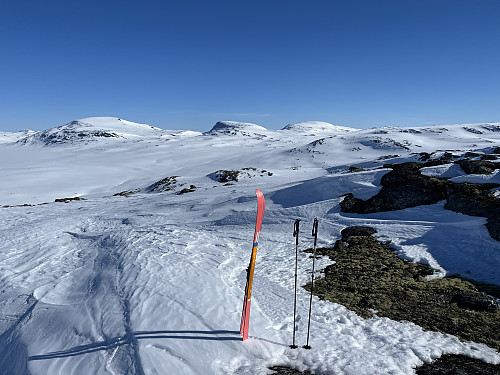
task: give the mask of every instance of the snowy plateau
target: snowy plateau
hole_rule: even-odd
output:
[[[444,209],[444,201],[393,211],[363,214],[342,212],[339,205],[347,192],[365,200],[380,192],[382,177],[390,171],[384,164],[418,161],[425,155],[432,159],[459,158],[468,153],[478,160],[484,155],[494,155],[500,144],[500,123],[413,127],[381,127],[361,130],[319,122],[306,122],[288,125],[281,130],[269,130],[259,125],[226,121],[217,123],[209,132],[171,131],[112,117],[85,118],[46,131],[0,132],[0,374],[271,374],[269,367],[279,365],[317,374],[415,374],[415,368],[447,354],[462,354],[492,364],[500,364],[500,353],[484,344],[462,341],[453,335],[424,330],[416,324],[375,316],[366,320],[341,305],[313,297],[310,350],[305,349],[310,292],[298,287],[296,335],[299,349],[291,349],[293,324],[295,240],[292,235],[294,220],[301,219],[300,250],[312,247],[311,229],[314,217],[319,219],[318,246],[331,247],[346,226],[369,226],[377,230],[376,239],[391,242],[399,257],[428,265],[437,270],[434,278],[456,273],[478,281],[500,285],[500,242],[489,236],[485,217],[471,216]],[[249,340],[242,341],[239,328],[248,261],[252,247],[256,213],[256,188],[266,197],[266,208],[258,249],[253,288]],[[500,183],[499,169],[487,174],[469,174],[452,162],[424,168],[423,175],[446,177],[457,182]],[[311,254],[299,251],[299,287],[311,279]],[[316,259],[317,278],[331,261],[327,256]]]

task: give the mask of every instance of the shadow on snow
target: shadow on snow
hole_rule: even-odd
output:
[[[86,345],[77,346],[68,350],[53,352],[45,354],[31,356],[27,359],[31,361],[70,357],[91,353],[103,350],[110,350],[120,346],[130,344],[136,340],[151,339],[205,340],[222,341],[242,341],[238,331],[221,330],[209,331],[179,330],[175,331],[139,331],[132,334],[133,338],[128,335]]]

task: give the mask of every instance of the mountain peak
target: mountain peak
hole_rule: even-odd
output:
[[[303,121],[305,122],[300,122],[286,125],[282,130],[304,131],[323,132],[350,132],[359,130],[359,129],[341,126],[334,125],[330,123],[321,121]]]
[[[110,138],[138,138],[162,131],[161,129],[153,127],[149,125],[136,123],[118,118],[112,117],[91,117],[72,121],[64,125],[33,133],[21,138],[18,142],[26,144],[42,144],[46,145],[59,144],[70,144],[80,142],[95,141],[99,139]]]
[[[267,129],[259,125],[251,123],[246,123],[234,121],[219,121],[213,126],[211,130],[203,134],[213,135],[220,134],[234,135],[239,134],[248,135],[249,133],[253,133],[268,132]]]

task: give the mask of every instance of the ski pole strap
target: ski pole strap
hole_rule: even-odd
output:
[[[296,239],[296,245],[298,245],[299,241],[299,226],[300,220],[296,219],[294,225],[294,230],[293,235]]]
[[[315,218],[313,223],[312,234],[313,238],[314,236],[314,246],[315,248],[317,244],[317,240],[318,224],[318,220],[319,219]]]

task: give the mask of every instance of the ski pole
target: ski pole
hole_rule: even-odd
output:
[[[296,247],[295,276],[295,280],[294,301],[294,307],[293,328],[293,341],[291,346],[290,344],[290,348],[294,349],[298,347],[295,344],[296,319],[296,313],[297,291],[297,279],[298,259],[298,255],[299,233],[299,226],[300,220],[296,219],[294,225],[294,229],[293,236],[295,237]]]
[[[315,218],[313,224],[312,235],[314,238],[313,263],[312,266],[311,293],[310,294],[309,315],[308,322],[307,341],[306,345],[302,347],[306,349],[312,349],[309,345],[310,327],[311,317],[312,307],[312,303],[314,284],[314,274],[315,266],[314,268],[315,262],[316,252],[317,240],[318,222],[317,218]]]

